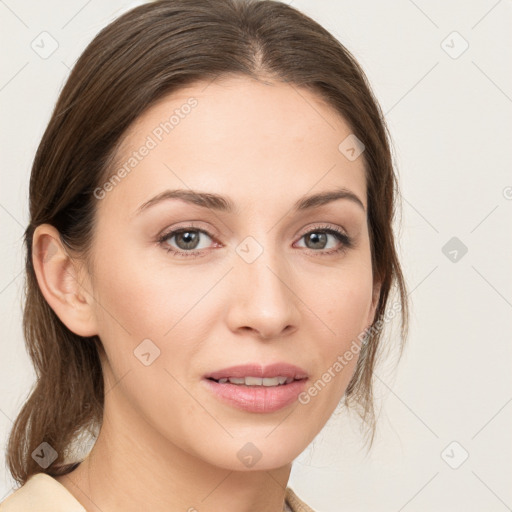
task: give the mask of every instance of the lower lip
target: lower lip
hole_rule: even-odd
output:
[[[296,380],[288,384],[277,386],[254,386],[238,385],[229,383],[221,383],[208,379],[203,379],[209,390],[222,400],[227,403],[235,407],[249,412],[262,413],[270,413],[281,409],[291,404],[297,400],[298,395],[302,392],[305,387],[307,379]]]

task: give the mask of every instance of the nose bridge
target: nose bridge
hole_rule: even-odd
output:
[[[233,273],[234,293],[235,300],[232,306],[231,321],[235,323],[231,328],[251,328],[259,332],[262,337],[270,337],[277,336],[285,329],[296,326],[298,319],[297,306],[290,281],[291,276],[281,244],[272,242],[272,235],[267,233],[258,237],[248,236],[237,247]]]

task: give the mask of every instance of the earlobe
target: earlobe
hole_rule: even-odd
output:
[[[39,287],[49,305],[64,324],[75,334],[86,337],[97,334],[97,327],[94,312],[94,301],[91,291],[87,289],[90,285],[81,282],[79,272],[80,268],[76,260],[72,258],[67,249],[61,240],[58,230],[50,224],[42,224],[37,226],[33,234],[32,257],[34,269]]]

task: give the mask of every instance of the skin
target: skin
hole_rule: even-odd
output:
[[[106,391],[103,426],[91,453],[73,473],[57,478],[89,512],[174,511],[281,512],[292,461],[302,452],[322,428],[341,399],[355,369],[357,355],[306,405],[297,402],[273,413],[247,413],[217,400],[200,381],[205,373],[237,364],[287,362],[305,368],[312,385],[373,321],[379,290],[372,273],[363,157],[350,162],[337,147],[352,132],[344,120],[315,94],[282,83],[258,81],[243,77],[231,77],[208,84],[198,83],[164,98],[145,113],[131,126],[117,157],[122,163],[141,146],[155,127],[193,96],[199,103],[122,181],[97,202],[97,223],[92,250],[91,274],[61,246],[56,229],[47,224],[38,227],[34,235],[34,256],[37,279],[47,301],[68,329],[83,336],[98,334],[105,348],[101,355]],[[163,201],[136,215],[137,207],[165,189],[191,189],[228,196],[238,208],[238,213],[219,212],[177,199]],[[200,257],[179,257],[165,249],[188,250],[175,236],[158,245],[158,235],[172,228],[184,228],[190,221],[213,236],[201,234]],[[292,206],[300,197],[344,187],[359,197],[365,208],[345,198],[314,209],[293,213]],[[353,246],[339,253],[324,254],[342,244],[332,235],[315,247],[304,234],[325,226],[341,229],[353,239]],[[134,354],[134,349],[147,337],[160,349],[160,355],[147,367]],[[249,235],[261,245],[263,253],[250,264],[234,250]],[[263,454],[257,464],[248,469],[236,455],[250,441]]]

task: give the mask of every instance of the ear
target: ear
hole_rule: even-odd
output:
[[[381,286],[381,282],[375,279],[373,286],[372,298],[372,302],[367,320],[367,326],[369,327],[373,324],[375,317],[376,310],[379,302],[380,296]]]
[[[98,334],[96,319],[94,313],[94,299],[88,275],[81,275],[82,266],[69,255],[67,247],[61,242],[59,231],[50,224],[42,224],[36,227],[33,236],[32,259],[35,272],[39,287],[45,299],[62,322],[75,334],[86,337]]]

